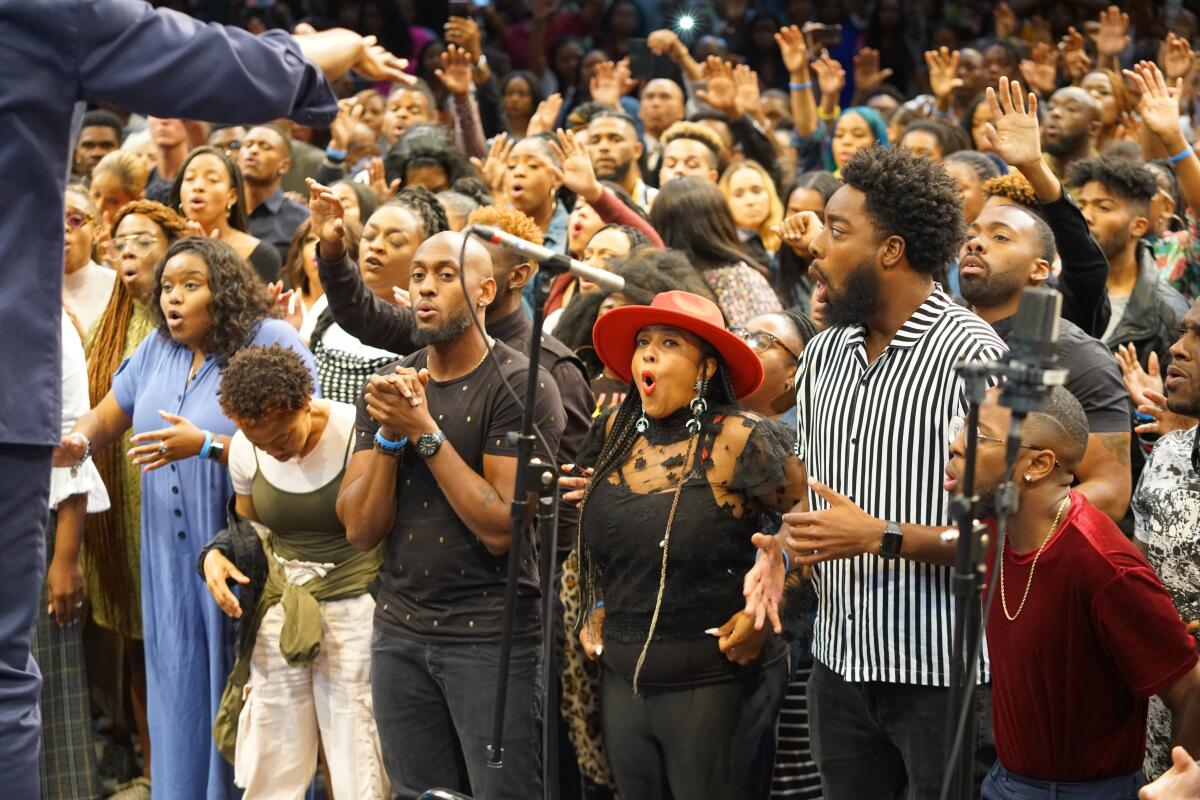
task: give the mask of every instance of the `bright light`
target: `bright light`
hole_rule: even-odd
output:
[[[689,32],[695,27],[695,20],[690,14],[682,14],[677,22],[677,26],[680,32]]]

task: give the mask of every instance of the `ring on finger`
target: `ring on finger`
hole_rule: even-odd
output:
[[[168,447],[166,443],[161,443],[158,448],[157,451],[159,455],[167,455]]]

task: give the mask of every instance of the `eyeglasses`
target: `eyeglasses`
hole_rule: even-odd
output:
[[[963,416],[957,416],[951,419],[948,429],[948,434],[950,443],[954,442],[962,435],[966,428],[966,418]],[[988,435],[977,429],[976,434],[978,440],[983,441],[988,441],[1004,445],[1007,445],[1007,440]],[[1029,449],[1040,452],[1049,449],[1038,445],[1020,443],[1018,447]],[[1055,467],[1061,466],[1056,458],[1055,463]]]
[[[78,230],[86,224],[92,221],[92,217],[87,213],[80,211],[68,211],[65,217],[65,223],[68,228],[73,231]]]
[[[778,337],[767,331],[750,331],[744,328],[735,328],[730,331],[743,340],[754,350],[758,353],[764,353],[773,346],[778,346],[791,356],[794,360],[798,360],[800,356],[780,341]]]
[[[143,254],[149,251],[159,239],[160,237],[155,234],[147,233],[140,233],[114,238],[113,243],[116,252],[120,253],[128,249],[135,253]]]

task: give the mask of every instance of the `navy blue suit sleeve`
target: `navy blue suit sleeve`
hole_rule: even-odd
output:
[[[153,8],[140,0],[89,0],[77,3],[79,94],[88,100],[109,102],[129,110],[145,114],[225,123],[269,121],[283,116],[314,127],[327,127],[337,114],[335,94],[318,68],[304,58],[297,42],[285,32],[271,31],[257,37],[243,30],[200,21],[173,11]]]

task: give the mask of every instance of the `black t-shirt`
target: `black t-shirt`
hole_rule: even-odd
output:
[[[397,516],[387,540],[375,621],[394,634],[420,640],[460,641],[498,638],[501,632],[508,556],[493,556],[455,513],[424,460],[409,443],[403,454],[397,481]],[[516,457],[515,449],[507,443],[506,433],[520,430],[521,406],[505,388],[490,357],[468,375],[446,382],[429,381],[425,391],[430,413],[446,436],[445,446],[451,446],[474,472],[482,476],[484,454]],[[540,593],[537,568],[528,538],[522,542],[519,596],[515,630],[518,635],[531,635],[538,630]],[[563,409],[554,380],[542,369],[534,418],[553,452],[563,431]],[[527,359],[498,340],[493,350],[510,385],[522,397]],[[358,403],[356,452],[371,448],[379,424],[369,415],[361,397]],[[427,365],[427,351],[422,349],[378,371],[387,375],[399,364],[420,370]],[[539,443],[536,455],[547,459]]]
[[[1090,433],[1128,433],[1131,429],[1131,407],[1127,391],[1124,386],[1119,366],[1112,354],[1102,342],[1090,336],[1077,325],[1066,319],[1061,319],[1056,353],[1059,366],[1069,370],[1065,387],[1080,403],[1087,416]],[[1009,345],[1012,335],[1013,317],[993,323],[996,333]]]

